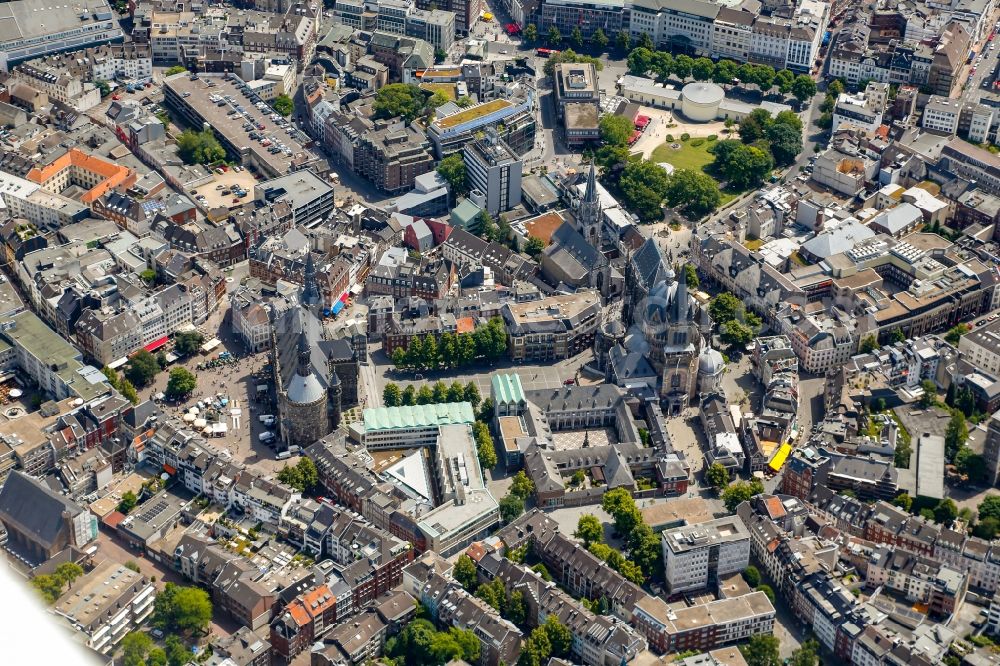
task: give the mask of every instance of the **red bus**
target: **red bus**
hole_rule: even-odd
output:
[[[536,51],[536,56],[540,57],[544,57],[546,58],[561,52],[558,50],[543,48],[537,48]]]

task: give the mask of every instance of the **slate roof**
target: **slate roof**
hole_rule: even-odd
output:
[[[62,518],[63,512],[68,512],[72,518],[85,510],[73,502],[59,495],[30,477],[18,471],[14,471],[8,477],[6,482],[0,492],[0,520],[6,525],[16,526],[17,530],[31,536],[47,548],[57,545],[60,535],[64,530],[65,524]]]

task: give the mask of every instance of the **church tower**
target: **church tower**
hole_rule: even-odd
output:
[[[599,250],[602,246],[601,221],[601,212],[596,180],[596,166],[591,162],[585,193],[583,199],[580,203],[577,213],[578,230],[590,245]]]
[[[329,400],[330,418],[333,429],[339,427],[342,415],[342,395],[343,391],[341,382],[338,374],[335,368],[331,367],[330,378],[328,390]]]

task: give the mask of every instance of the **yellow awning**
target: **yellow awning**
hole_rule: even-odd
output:
[[[792,451],[792,447],[788,444],[783,444],[778,450],[769,463],[769,467],[775,472],[779,471]]]

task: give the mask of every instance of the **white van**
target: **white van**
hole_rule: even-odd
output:
[[[298,445],[293,445],[288,448],[289,453],[294,454],[299,454],[302,448]]]
[[[278,453],[276,457],[277,460],[286,460],[290,458],[291,454],[287,451],[283,451],[279,453]]]
[[[263,443],[267,443],[271,441],[275,438],[275,433],[268,431],[259,434],[259,441]]]
[[[275,418],[275,416],[270,414],[263,414],[258,416],[260,423],[264,423],[268,421],[273,421]]]

